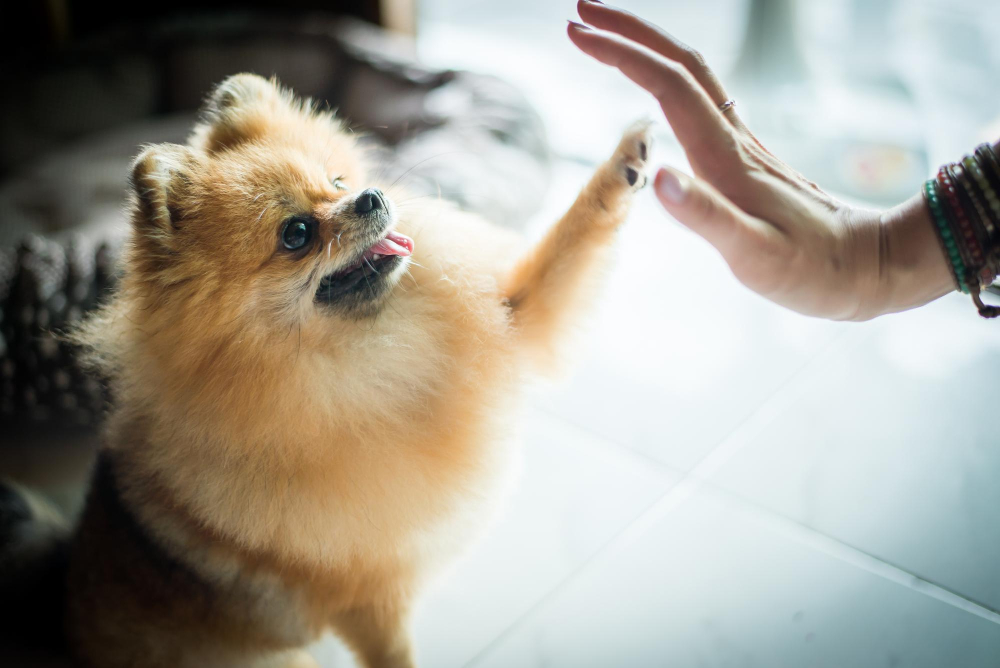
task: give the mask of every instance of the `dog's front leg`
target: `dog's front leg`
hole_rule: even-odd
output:
[[[354,609],[340,614],[331,622],[345,642],[354,650],[364,668],[414,668],[415,664],[412,649],[412,643],[408,628],[407,606],[383,603]]]
[[[588,279],[598,275],[616,230],[627,216],[634,192],[646,184],[645,168],[650,144],[649,122],[638,122],[627,130],[612,157],[601,165],[567,212],[532,251],[517,264],[504,285],[504,295],[510,306],[514,321],[528,343],[547,348],[569,316],[579,310],[581,300],[587,296]]]

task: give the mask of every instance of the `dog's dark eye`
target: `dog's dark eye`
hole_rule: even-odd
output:
[[[307,219],[297,218],[292,218],[286,222],[282,230],[281,237],[282,243],[286,249],[294,251],[302,249],[310,243],[314,235],[314,227],[313,222]]]
[[[331,179],[332,184],[337,190],[341,190],[345,191],[350,189],[349,188],[344,181],[343,177],[336,177]]]

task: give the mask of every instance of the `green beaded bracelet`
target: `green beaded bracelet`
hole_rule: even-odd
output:
[[[965,279],[967,272],[956,243],[948,220],[942,208],[937,191],[937,179],[929,179],[924,186],[924,194],[940,242],[950,263],[953,277],[962,293],[969,293],[969,289]]]

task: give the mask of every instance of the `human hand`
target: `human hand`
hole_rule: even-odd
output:
[[[774,302],[805,314],[833,319],[862,320],[924,304],[955,289],[947,261],[935,238],[933,223],[919,195],[885,213],[853,207],[838,201],[770,153],[753,135],[732,107],[722,112],[719,106],[729,98],[720,82],[698,53],[657,27],[628,12],[591,0],[578,0],[580,18],[595,29],[571,22],[567,30],[572,42],[591,57],[616,68],[656,98],[688,158],[694,178],[670,167],[661,168],[655,177],[655,194],[670,214],[716,247],[741,283]]]

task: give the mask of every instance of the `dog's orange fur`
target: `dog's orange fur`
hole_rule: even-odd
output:
[[[357,318],[324,311],[313,302],[316,283],[356,248],[343,207],[355,194],[335,188],[329,179],[340,175],[355,191],[375,184],[353,139],[329,114],[314,112],[273,83],[251,75],[236,75],[218,86],[187,146],[148,146],[134,163],[133,232],[118,295],[79,335],[94,362],[113,379],[115,409],[109,419],[106,447],[122,502],[159,548],[191,572],[171,587],[156,584],[161,572],[115,526],[99,499],[91,497],[71,559],[69,627],[80,656],[94,666],[313,665],[299,648],[332,626],[369,666],[411,666],[413,661],[406,621],[413,595],[425,577],[479,528],[503,484],[511,449],[508,429],[526,353],[548,350],[559,338],[560,326],[575,313],[635,190],[644,182],[645,127],[633,128],[546,239],[519,261],[520,238],[436,201],[401,204],[394,227],[415,239],[414,256],[374,311]],[[317,251],[298,258],[278,248],[282,221],[302,212],[319,220]],[[641,183],[629,184],[626,169],[634,169]]]

